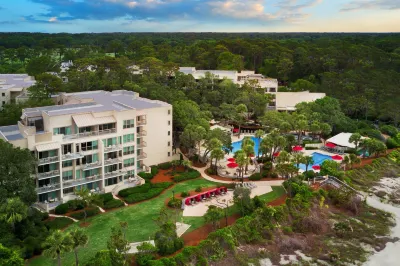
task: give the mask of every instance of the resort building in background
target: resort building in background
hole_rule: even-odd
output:
[[[151,100],[139,97],[138,93],[122,90],[113,92],[99,91],[72,93],[62,93],[57,97],[58,105],[43,107],[24,109],[20,120],[17,125],[0,127],[0,138],[11,143],[17,147],[29,149],[38,160],[38,164],[35,175],[36,188],[38,196],[38,202],[46,209],[54,208],[62,200],[68,200],[74,197],[75,190],[85,187],[93,191],[103,191],[107,192],[135,185],[131,181],[138,181],[137,173],[148,169],[148,166],[172,160],[172,106],[164,102]]]
[[[272,93],[275,95],[275,99],[273,99],[272,103],[271,101],[268,107],[269,110],[274,110],[284,112],[292,112],[296,110],[296,105],[303,102],[309,103],[310,102],[314,102],[315,100],[324,98],[327,95],[324,93],[314,93],[307,91],[302,91],[300,92],[280,92]]]
[[[0,110],[5,105],[16,101],[16,98],[23,93],[25,89],[35,84],[36,82],[33,77],[32,77],[27,74],[0,74]]]

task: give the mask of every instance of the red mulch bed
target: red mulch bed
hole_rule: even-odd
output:
[[[173,171],[171,167],[170,169],[165,170],[159,169],[159,171],[156,176],[155,176],[151,179],[151,183],[172,182],[173,182],[172,177],[173,179],[173,176],[166,173]],[[183,166],[180,166],[176,167],[176,172],[184,172],[184,168]]]
[[[283,204],[285,204],[287,197],[287,195],[283,195],[280,197],[279,198],[267,203],[267,206],[279,206]]]
[[[182,238],[184,240],[185,246],[195,246],[199,244],[202,240],[206,239],[211,232],[213,232],[212,224],[208,224],[201,227],[183,235]],[[228,217],[228,225],[232,224],[242,216],[238,214]],[[220,220],[221,227],[225,227],[225,218],[224,218]]]

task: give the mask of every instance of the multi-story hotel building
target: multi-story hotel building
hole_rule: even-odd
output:
[[[30,76],[26,74],[0,74],[0,110],[4,105],[15,101],[17,97],[23,93],[25,89],[33,85],[37,82]]]
[[[142,98],[136,93],[128,91],[94,91],[77,93],[61,93],[57,100],[59,105],[43,107],[24,109],[22,115],[21,120],[17,125],[0,127],[0,138],[11,143],[15,146],[29,149],[39,161],[35,177],[38,202],[48,209],[57,205],[57,202],[64,201],[74,197],[74,190],[85,187],[93,191],[111,191],[117,187],[131,186],[130,181],[137,178],[136,174],[149,166],[172,160],[172,106],[164,102]]]

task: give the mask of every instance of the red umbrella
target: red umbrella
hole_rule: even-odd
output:
[[[334,148],[337,146],[333,143],[329,142],[328,143],[327,142],[325,146],[329,148]]]
[[[238,164],[233,162],[229,163],[226,165],[230,168],[234,168],[238,167]]]
[[[275,157],[279,157],[280,153],[281,152],[276,152],[272,155]]]
[[[238,128],[234,128],[233,131],[234,133],[238,133],[239,131],[239,129]]]
[[[249,158],[250,157],[252,158],[256,156],[254,154],[250,154]]]
[[[303,149],[303,147],[298,145],[298,146],[293,147],[292,150],[295,151],[302,151]]]
[[[235,158],[229,158],[228,161],[231,162],[235,162]]]
[[[343,160],[343,157],[338,155],[335,155],[331,157],[333,160]]]
[[[319,170],[322,168],[318,165],[315,165],[311,167],[315,170]]]

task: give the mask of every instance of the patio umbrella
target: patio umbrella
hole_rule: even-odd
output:
[[[327,142],[325,146],[329,148],[334,148],[337,146],[333,143],[329,142],[328,143]]]
[[[235,162],[235,158],[230,158],[226,161],[232,162]]]
[[[280,153],[281,152],[276,152],[272,155],[275,157],[279,157]]]
[[[296,146],[295,146],[291,149],[294,151],[302,151],[303,149],[303,147],[298,145]]]
[[[238,167],[238,164],[233,162],[230,163],[229,164],[228,162],[227,167],[231,168],[235,168]]]
[[[311,167],[315,170],[319,170],[322,168],[318,165],[315,165]]]
[[[331,157],[333,160],[343,160],[343,157],[339,155],[335,155]]]
[[[238,133],[239,131],[239,129],[238,128],[234,128],[233,131],[234,133]]]

